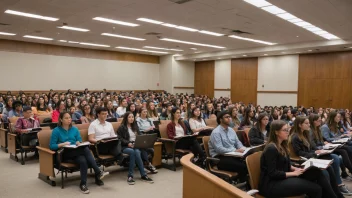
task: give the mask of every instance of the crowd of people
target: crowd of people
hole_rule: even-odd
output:
[[[17,95],[9,93],[0,95],[0,110],[2,122],[7,122],[10,117],[21,117],[16,124],[16,133],[24,133],[26,128],[36,128],[39,124],[35,116],[51,113],[51,121],[59,124],[53,131],[50,143],[51,150],[57,150],[67,145],[80,145],[82,141],[77,128],[72,126],[72,123],[91,123],[88,130],[89,142],[94,143],[105,138],[117,138],[121,143],[120,148],[115,141],[111,141],[98,149],[101,153],[114,155],[118,161],[122,159],[121,153],[129,154],[128,184],[134,184],[133,173],[136,165],[143,181],[153,183],[152,179],[148,177],[144,166],[149,172],[157,173],[156,169],[150,162],[147,155],[153,155],[153,149],[137,149],[133,147],[136,136],[149,132],[154,132],[160,135],[154,123],[160,120],[171,120],[167,127],[167,137],[176,140],[176,149],[190,149],[195,156],[194,162],[203,168],[206,155],[196,137],[200,135],[210,135],[209,150],[211,157],[219,158],[218,169],[238,173],[239,182],[246,182],[248,178],[248,171],[244,158],[223,155],[231,151],[244,152],[246,146],[266,145],[261,158],[261,173],[259,187],[259,193],[267,197],[285,197],[305,194],[309,197],[341,197],[352,194],[342,181],[352,180],[352,142],[349,141],[329,154],[323,155],[325,146],[340,138],[352,136],[351,112],[347,109],[320,108],[297,106],[267,106],[263,107],[234,101],[227,97],[213,98],[204,95],[174,94],[150,91],[137,93],[133,92],[109,92],[105,89],[99,92],[92,92],[86,89],[81,92],[69,91],[58,93],[50,89],[49,93],[39,93],[29,96],[22,92]],[[87,166],[92,167],[96,174],[96,185],[103,185],[102,178],[108,174],[98,168],[89,150],[83,148],[65,155],[64,159],[71,159],[80,165],[81,175],[80,189],[85,193],[89,192],[86,182],[87,178]],[[326,170],[312,169],[305,171],[301,168],[291,165],[290,157],[292,153],[306,159],[312,158],[333,159],[333,163]],[[120,126],[116,132],[110,123],[105,120],[109,118],[123,118]],[[235,132],[249,127],[248,142],[244,141],[237,136]],[[206,125],[206,119],[216,119],[218,126],[214,128]]]

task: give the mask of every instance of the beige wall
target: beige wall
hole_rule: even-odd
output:
[[[186,61],[177,61],[172,58],[173,62],[172,61],[173,73],[173,87],[194,87],[194,80],[195,64],[194,62]],[[173,93],[184,93],[192,94],[194,93],[194,89],[173,89]]]
[[[215,89],[230,89],[227,91],[219,91],[215,90],[214,92],[214,96],[215,98],[224,97],[231,97],[231,90],[230,92],[231,86],[231,60],[229,59],[225,60],[216,60],[215,63],[214,76],[215,74],[214,83]]]
[[[0,69],[1,77],[0,90],[41,90],[56,89],[60,90],[71,89],[82,89],[86,88],[93,89],[111,89],[132,90],[161,89],[156,85],[159,81],[159,64],[155,64],[136,62],[119,61],[60,56],[32,54],[13,52],[6,52],[0,51]]]

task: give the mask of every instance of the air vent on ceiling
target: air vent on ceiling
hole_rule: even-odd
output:
[[[161,33],[153,32],[149,32],[144,35],[161,35]]]
[[[5,26],[9,25],[11,24],[1,23],[0,21],[0,25]]]
[[[226,28],[222,28],[222,29],[230,32],[230,34],[252,34],[252,33],[239,30],[232,29]]]
[[[168,0],[170,1],[178,4],[182,4],[193,0]]]

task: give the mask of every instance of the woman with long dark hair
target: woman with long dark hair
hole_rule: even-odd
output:
[[[269,132],[268,132],[266,127],[267,127],[269,120],[269,118],[267,114],[265,113],[260,113],[258,116],[258,120],[254,127],[251,128],[248,135],[250,143],[250,145],[254,146],[259,145],[266,143],[267,137],[269,136]]]

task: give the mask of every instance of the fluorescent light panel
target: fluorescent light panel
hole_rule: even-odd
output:
[[[195,32],[200,31],[196,29],[183,26],[176,26],[175,28],[188,31]]]
[[[59,42],[67,42],[67,40],[59,40]]]
[[[146,40],[146,39],[134,37],[120,35],[116,34],[107,33],[103,33],[100,35],[115,37],[127,39],[134,40],[142,41]]]
[[[281,14],[275,15],[285,20],[299,19],[297,17],[289,13],[283,13]]]
[[[108,45],[99,44],[89,43],[81,42],[78,44],[91,46],[102,47],[111,47]]]
[[[263,7],[261,8],[264,10],[275,15],[283,13],[286,13],[286,11],[276,6],[272,5],[271,6]]]
[[[164,23],[156,20],[145,18],[138,18],[137,20],[146,22],[156,24],[161,24]]]
[[[176,27],[178,26],[173,24],[167,23],[162,23],[161,25],[168,27]]]
[[[137,51],[148,52],[155,53],[164,54],[168,54],[168,52],[155,51],[140,49],[136,48],[132,48],[119,46],[120,47],[115,47],[119,49],[130,50]]]
[[[80,28],[78,28],[70,26],[61,26],[59,27],[58,28],[70,30],[83,32],[87,32],[91,30]]]
[[[0,35],[13,36],[17,34],[5,32],[0,32]]]
[[[6,10],[5,13],[10,14],[21,16],[33,18],[45,20],[52,21],[57,21],[60,19],[51,17],[44,16],[28,13],[22,12],[11,10]]]
[[[113,23],[115,24],[128,26],[133,27],[139,26],[139,24],[136,24],[122,21],[110,19],[101,17],[96,17],[92,19],[95,20],[104,22]]]
[[[71,43],[76,44],[80,42],[75,41],[68,41],[68,43]]]
[[[263,44],[270,45],[274,45],[277,43],[273,43],[260,40],[247,38],[234,35],[230,35],[229,37],[237,39],[249,41]]]
[[[224,34],[217,33],[203,30],[200,30],[202,31],[198,31],[201,33],[215,36],[223,36]]]
[[[260,8],[263,7],[272,5],[272,4],[264,0],[243,0],[246,2]]]
[[[172,42],[187,44],[201,46],[209,47],[213,48],[224,49],[225,47],[213,45],[198,43],[186,41],[179,40],[166,38],[164,38],[160,39],[160,40]]]
[[[174,51],[182,51],[184,50],[178,49],[172,49],[164,48],[149,46],[144,46],[144,48],[157,49],[163,50]]]
[[[34,39],[45,40],[54,40],[51,38],[42,37],[36,36],[26,35],[22,37]]]

